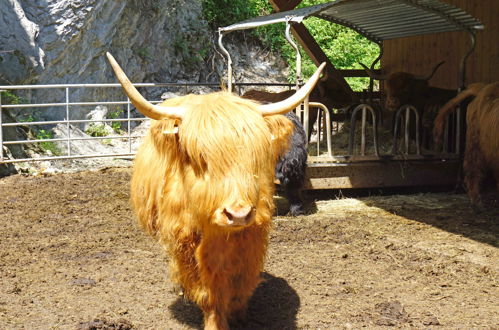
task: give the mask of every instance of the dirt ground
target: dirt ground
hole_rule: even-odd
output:
[[[250,303],[248,321],[239,329],[379,329],[390,328],[443,329],[499,329],[499,214],[497,206],[478,215],[473,212],[465,195],[446,193],[422,193],[414,195],[377,196],[337,199],[325,196],[310,196],[309,215],[293,218],[280,215],[285,212],[285,201],[278,197],[279,212],[275,219],[264,275],[265,280],[256,291]],[[165,252],[136,225],[129,203],[130,168],[116,168],[95,171],[47,176],[11,176],[0,180],[0,329],[196,329],[202,327],[202,317],[198,308],[183,299],[168,280]]]

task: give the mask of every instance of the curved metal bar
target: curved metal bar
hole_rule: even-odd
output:
[[[361,110],[363,111],[362,122],[362,133],[361,154],[364,155],[365,151],[365,127],[366,115],[365,113],[368,109],[371,114],[372,119],[373,123],[372,125],[373,129],[373,135],[374,151],[375,155],[379,157],[378,141],[377,132],[377,118],[376,114],[374,110],[370,105],[366,104],[360,104],[352,111],[351,120],[349,139],[348,153],[350,156],[353,155],[353,148],[355,132],[356,122],[356,116],[357,112]]]
[[[302,68],[301,54],[299,48],[296,43],[292,40],[292,38],[290,34],[291,24],[292,21],[288,20],[286,22],[285,37],[292,47],[296,52],[296,89],[298,90],[301,84],[303,83],[302,72],[301,70]]]
[[[226,57],[227,59],[227,88],[228,92],[232,92],[232,60],[230,54],[227,49],[223,46],[222,40],[224,35],[220,28],[219,27],[218,34],[219,32],[218,44],[220,48]]]
[[[410,105],[403,105],[397,110],[394,121],[395,124],[394,129],[393,141],[392,150],[392,154],[395,155],[397,150],[398,144],[397,138],[399,129],[400,117],[402,112],[405,111],[405,122],[404,133],[405,153],[409,155],[409,145],[410,143],[409,134],[410,114],[411,110],[414,114],[416,122],[415,130],[415,134],[416,154],[419,155],[421,154],[420,147],[420,141],[419,137],[420,127],[420,123],[419,112],[414,106]]]
[[[476,37],[474,32],[468,30],[470,36],[471,42],[470,48],[468,50],[461,60],[459,70],[459,91],[461,91],[465,89],[466,81],[466,61],[468,57],[472,54],[475,48],[476,44]]]
[[[323,104],[322,103],[314,102],[309,102],[309,106],[318,108],[321,110],[323,110],[326,116],[326,137],[328,153],[328,156],[333,156],[332,147],[331,123],[331,117],[329,109]],[[320,120],[320,115],[316,117]],[[320,133],[318,129],[318,133],[320,136]]]

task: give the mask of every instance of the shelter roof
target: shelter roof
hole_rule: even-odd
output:
[[[254,18],[219,29],[222,34],[231,31],[248,29],[270,24],[289,21],[298,23],[309,17],[316,17],[351,28],[371,40],[378,43],[384,40],[434,33],[463,30],[471,32],[485,28],[481,22],[461,9],[439,0],[336,0],[321,4],[267,15]]]

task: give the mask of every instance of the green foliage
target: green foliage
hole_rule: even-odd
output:
[[[135,49],[135,51],[139,57],[143,59],[144,60],[149,56],[149,52],[147,48],[145,47],[142,47]]]
[[[21,122],[31,122],[35,121],[35,117],[34,119],[33,115],[29,114],[27,115],[23,118],[21,118]]]
[[[89,125],[89,126],[85,132],[88,135],[94,137],[100,137],[107,136],[108,134],[104,124],[91,124],[93,125]]]
[[[118,108],[114,111],[112,111],[108,114],[108,118],[111,119],[116,119],[120,118],[124,110],[120,108]],[[121,128],[121,122],[111,122],[111,127],[116,133],[120,134],[124,131]]]
[[[22,98],[16,95],[11,91],[10,90],[6,90],[1,92],[1,98],[2,104],[18,104],[22,103]]]
[[[55,143],[51,141],[46,141],[48,142],[41,142],[37,144],[45,151],[49,151],[54,155],[60,155],[60,150]],[[53,137],[53,133],[44,129],[41,129],[36,132],[36,139],[39,140],[48,139],[52,139]]]
[[[262,0],[254,1],[256,0],[202,0],[203,15],[210,25],[216,28],[229,25],[252,17],[258,16],[257,7]]]

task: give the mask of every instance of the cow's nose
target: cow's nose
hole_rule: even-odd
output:
[[[227,221],[229,225],[237,226],[246,225],[251,221],[254,215],[254,208],[251,206],[230,206],[224,208],[224,213],[227,218]]]

